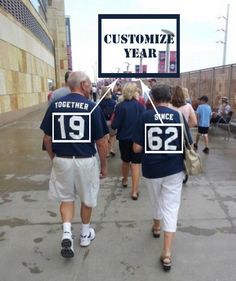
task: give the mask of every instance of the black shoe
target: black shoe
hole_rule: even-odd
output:
[[[195,142],[193,145],[195,150],[199,149],[198,148],[198,146]]]
[[[188,176],[189,177],[186,173],[185,176],[185,178],[183,180],[183,184],[186,184],[188,180]]]
[[[61,253],[62,257],[67,258],[73,258],[74,256],[73,241],[72,234],[69,232],[63,232],[63,235],[61,243],[61,248],[62,246]]]
[[[207,147],[206,146],[203,150],[204,153],[209,154],[209,148]]]
[[[137,194],[135,194],[131,195],[132,200],[138,200],[139,194],[138,192]]]
[[[157,228],[152,227],[152,234],[154,238],[159,238],[161,233],[161,228],[155,229]]]
[[[67,258],[73,258],[74,256],[74,252],[72,248],[63,248],[62,247],[61,252],[62,257]]]
[[[170,256],[161,256],[160,259],[162,266],[164,271],[170,271],[172,265],[172,261]]]
[[[122,180],[122,184],[123,188],[126,188],[128,185],[128,183],[124,181],[124,177]]]

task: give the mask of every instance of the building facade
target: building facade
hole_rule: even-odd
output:
[[[68,66],[68,70],[71,70],[72,72],[72,58],[71,41],[71,32],[70,21],[70,17],[67,16],[66,19],[66,36],[67,52]]]
[[[65,17],[64,6],[64,0],[0,0],[0,97],[0,119],[3,114],[9,112],[15,112],[38,105],[46,101],[50,86],[53,85],[59,87],[63,85],[65,72],[68,68],[66,45]]]

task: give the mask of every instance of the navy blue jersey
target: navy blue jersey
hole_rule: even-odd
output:
[[[117,139],[120,140],[128,140],[132,141],[132,137],[134,132],[135,125],[137,121],[143,112],[144,110],[144,106],[140,104],[137,100],[133,99],[131,100],[125,100],[117,105],[115,109],[115,115],[113,120],[111,126],[113,129],[117,129]]]
[[[92,114],[90,113],[95,106],[93,102],[81,95],[76,93],[72,93],[58,100],[51,104],[46,113],[40,127],[47,136],[52,136],[53,140],[52,148],[54,153],[59,156],[73,156],[90,157],[96,154],[95,141],[101,138],[105,135],[109,133],[104,116],[100,108],[96,107]]]
[[[116,103],[118,100],[118,94],[116,93],[112,93],[112,98]]]
[[[99,104],[99,105],[102,110],[102,111],[104,114],[106,120],[111,120],[112,114],[114,111],[116,103],[115,100],[111,99],[106,99],[104,98]]]
[[[144,177],[149,178],[159,178],[171,175],[179,172],[184,170],[183,157],[183,153],[173,153],[176,151],[182,151],[182,139],[181,128],[177,126],[155,126],[161,123],[159,119],[156,115],[156,112],[152,109],[144,112],[139,120],[136,125],[135,131],[133,135],[133,141],[138,144],[144,148],[143,152],[142,163],[142,172]],[[181,123],[179,113],[171,108],[161,106],[156,108],[158,112],[162,118],[164,124]],[[170,153],[152,153],[153,150],[160,151],[170,151]],[[193,143],[187,127],[187,132],[190,139],[190,143]],[[155,124],[153,125],[147,125],[149,124]],[[186,127],[187,125],[185,121],[185,123]]]

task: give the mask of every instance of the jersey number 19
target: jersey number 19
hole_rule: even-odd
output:
[[[71,116],[69,119],[69,128],[70,128],[74,131],[70,131],[69,134],[70,137],[75,140],[79,140],[83,138],[84,136],[84,119],[80,116]],[[65,123],[64,116],[65,115],[61,115],[61,116],[58,120],[60,124],[61,137],[62,139],[66,139]]]

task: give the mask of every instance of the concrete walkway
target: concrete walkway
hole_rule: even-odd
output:
[[[140,184],[141,188],[141,194],[138,202],[130,200],[129,189],[122,189],[120,185],[120,162],[118,154],[115,158],[109,159],[109,176],[102,181],[98,206],[94,211],[92,223],[96,230],[97,235],[95,240],[89,248],[79,248],[78,243],[78,237],[80,226],[79,212],[78,208],[74,224],[75,244],[75,258],[67,261],[60,256],[61,227],[57,204],[47,200],[47,192],[50,167],[50,162],[46,153],[41,151],[42,132],[38,128],[44,112],[43,108],[10,125],[0,128],[0,281],[123,281],[127,280],[132,281],[232,281],[236,280],[236,141],[233,136],[229,141],[225,140],[221,132],[214,132],[210,139],[210,154],[205,156],[201,153],[205,171],[201,176],[191,177],[187,185],[183,188],[182,201],[173,253],[173,267],[170,273],[163,272],[159,263],[162,239],[153,239],[150,232],[151,220],[148,196],[143,177]]]

